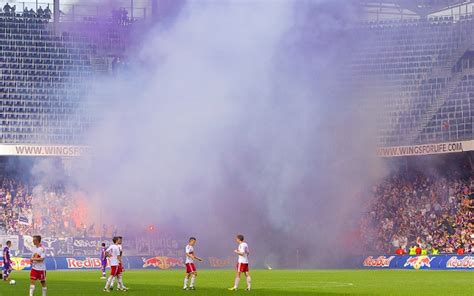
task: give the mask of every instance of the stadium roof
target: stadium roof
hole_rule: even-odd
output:
[[[406,9],[411,11],[421,16],[425,16],[431,14],[451,8],[472,3],[474,2],[474,0],[366,0],[361,2],[365,5],[384,5],[382,4],[398,6],[401,9]]]

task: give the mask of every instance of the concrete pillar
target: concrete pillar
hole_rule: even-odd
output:
[[[59,28],[60,10],[60,0],[54,0],[53,5],[53,22],[54,32],[57,34],[59,32]]]

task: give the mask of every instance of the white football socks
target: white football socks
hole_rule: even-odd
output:
[[[184,280],[184,284],[183,288],[186,289],[188,284],[188,276],[185,276]]]
[[[118,278],[118,288],[124,289],[126,288],[123,283],[122,275],[119,275]]]
[[[112,276],[108,276],[110,277],[108,278],[105,286],[105,289],[109,289],[111,285],[113,277]]]
[[[235,280],[234,284],[234,288],[237,289],[240,281],[240,277],[236,277]]]

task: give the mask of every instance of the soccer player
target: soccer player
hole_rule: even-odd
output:
[[[41,281],[42,289],[42,296],[47,296],[46,275],[46,266],[44,261],[46,256],[46,252],[45,248],[41,244],[41,236],[36,235],[32,237],[34,246],[33,250],[33,254],[31,258],[31,266],[30,279],[30,286],[29,295],[32,296],[34,295],[35,285],[37,280]]]
[[[105,243],[102,243],[101,248],[100,261],[101,259],[101,267],[102,275],[101,279],[106,279],[106,274],[107,260],[106,251],[106,247]]]
[[[3,265],[4,263],[3,270],[3,276],[2,276],[4,281],[8,281],[9,279],[10,274],[12,270],[12,263],[10,255],[10,249],[12,244],[11,241],[7,241],[6,244],[5,248],[3,250]]]
[[[119,271],[118,275],[117,276],[118,281],[117,286],[117,290],[122,291],[126,291],[129,289],[124,285],[123,280],[123,273],[124,271],[122,259],[123,257],[123,251],[122,244],[123,238],[122,236],[118,236],[118,245],[120,252]]]
[[[194,253],[194,247],[196,243],[196,239],[195,237],[191,237],[188,242],[188,244],[185,248],[186,257],[185,259],[186,273],[184,281],[184,285],[183,290],[195,290],[195,280],[197,276],[197,270],[194,263],[194,260],[201,261],[199,262],[203,261],[201,258],[197,257]],[[190,278],[190,285],[188,289],[188,282]]]
[[[0,280],[3,279],[3,273],[4,272],[0,273]],[[1,243],[0,244],[0,250],[3,250],[3,247]]]
[[[245,273],[246,277],[247,285],[246,291],[250,291],[251,287],[251,279],[249,271],[249,263],[248,258],[249,254],[249,248],[246,242],[244,242],[244,235],[238,234],[235,239],[238,244],[238,249],[233,252],[238,255],[238,260],[236,276],[233,288],[228,289],[232,291],[236,291],[238,287],[240,281],[240,277],[241,273]]]
[[[120,256],[120,250],[118,246],[118,237],[114,237],[112,241],[113,241],[113,244],[108,247],[106,251],[106,254],[109,259],[111,269],[109,277],[104,288],[104,292],[110,292],[110,288],[112,284],[114,279],[119,273],[119,263],[121,259]]]

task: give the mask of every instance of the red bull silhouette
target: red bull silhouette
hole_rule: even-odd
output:
[[[162,256],[155,256],[157,257],[149,258],[142,258],[143,262],[144,262],[143,267],[143,268],[152,267],[163,269],[168,269],[172,267],[180,267],[184,266],[183,261],[182,259],[178,259],[170,257]]]
[[[431,258],[428,256],[416,256],[414,257],[409,257],[404,265],[404,267],[413,267],[413,269],[417,269],[417,270],[425,267],[426,268],[431,268],[431,264],[430,264],[434,257],[432,258]]]

